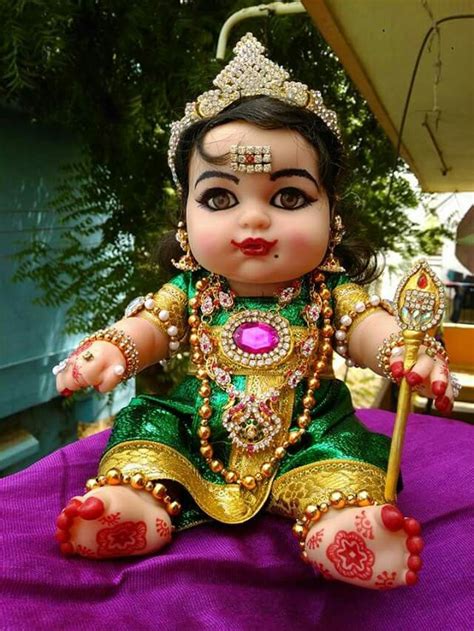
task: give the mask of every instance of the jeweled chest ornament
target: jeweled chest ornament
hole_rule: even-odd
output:
[[[254,173],[271,172],[271,150],[270,146],[240,145],[231,145],[230,150],[230,166],[232,170],[241,172]]]
[[[223,353],[227,358],[244,366],[251,367],[259,367],[270,366],[279,363],[289,355],[292,347],[291,333],[288,321],[277,313],[267,312],[256,310],[246,310],[235,313],[228,321],[221,332],[221,346]]]
[[[331,338],[333,331],[331,324],[332,312],[329,302],[331,293],[324,283],[324,274],[316,272],[310,282],[310,302],[301,313],[308,326],[308,334],[293,350],[296,356],[296,366],[285,373],[283,385],[278,388],[271,388],[258,396],[238,390],[232,382],[232,373],[228,365],[219,365],[217,349],[219,343],[209,324],[209,318],[220,308],[231,310],[234,306],[234,294],[223,288],[219,278],[212,275],[196,282],[196,296],[190,302],[192,313],[189,319],[191,329],[190,342],[193,348],[192,358],[197,367],[197,376],[201,381],[199,393],[203,400],[199,409],[200,423],[198,434],[201,444],[201,454],[212,471],[220,474],[227,483],[236,483],[251,491],[266,478],[270,478],[290,445],[298,443],[311,419],[310,413],[315,404],[314,393],[319,386],[319,377],[332,353]],[[292,349],[291,333],[288,321],[278,312],[300,294],[302,283],[300,279],[278,293],[278,304],[274,310],[243,310],[232,315],[224,327],[220,344],[225,356],[232,361],[250,368],[263,369],[284,360]],[[210,380],[228,394],[228,404],[224,412],[222,421],[234,446],[250,455],[271,447],[281,430],[283,421],[278,412],[278,402],[283,388],[295,388],[304,377],[308,377],[308,388],[303,399],[303,412],[298,418],[298,429],[290,430],[285,440],[275,448],[273,454],[255,476],[227,470],[219,459],[214,458],[209,421],[212,415]],[[319,345],[318,321],[321,314],[323,318],[322,341]]]

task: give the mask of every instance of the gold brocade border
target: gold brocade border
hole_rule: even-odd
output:
[[[376,466],[358,461],[348,460],[324,460],[296,468],[284,474],[274,481],[268,511],[288,518],[301,519],[307,506],[329,502],[329,496],[334,491],[340,491],[346,495],[355,494],[362,490],[367,491],[375,502],[381,504],[386,502],[384,495],[386,472]]]
[[[247,521],[259,511],[267,499],[270,492],[272,479],[268,479],[266,484],[260,484],[254,492],[248,491],[235,484],[217,484],[204,480],[195,466],[181,454],[171,447],[151,441],[139,441],[135,440],[122,443],[110,449],[103,457],[99,465],[99,475],[104,475],[110,468],[118,468],[125,474],[141,473],[152,480],[171,480],[179,483],[188,490],[200,508],[212,518],[224,523],[235,524]]]
[[[182,339],[186,333],[187,327],[187,314],[186,309],[188,300],[186,294],[180,289],[170,283],[166,283],[160,290],[153,295],[155,304],[154,311],[158,313],[162,310],[167,310],[171,316],[165,324],[156,315],[145,309],[139,312],[138,316],[147,320],[164,333],[167,334],[167,328],[171,325],[178,327],[178,339]]]

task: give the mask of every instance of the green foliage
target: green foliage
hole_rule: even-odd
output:
[[[176,207],[166,160],[168,125],[182,115],[185,103],[207,89],[222,64],[213,60],[220,27],[232,12],[255,3],[249,0],[191,1],[183,5],[177,0],[143,0],[138,3],[125,0],[0,0],[0,99],[28,111],[35,120],[59,124],[75,132],[83,147],[83,160],[67,169],[54,203],[60,222],[67,227],[56,249],[39,240],[23,244],[17,278],[32,278],[41,290],[44,305],[68,304],[68,331],[84,331],[117,317],[129,298],[157,287],[163,279],[151,256]],[[390,200],[387,195],[394,150],[337,60],[305,14],[243,21],[233,32],[230,46],[249,29],[266,44],[273,59],[290,69],[295,78],[321,90],[326,102],[338,112],[351,158],[347,201],[363,218],[368,238],[380,249],[408,250],[416,246],[416,231],[403,209],[416,204],[416,195],[403,176],[404,168],[401,162],[397,165]]]

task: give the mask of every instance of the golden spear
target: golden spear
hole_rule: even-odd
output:
[[[397,321],[401,329],[405,346],[404,365],[405,374],[411,369],[417,360],[419,347],[428,331],[438,325],[443,316],[445,302],[443,285],[425,260],[420,260],[415,265],[402,279],[397,289],[395,300],[397,307],[396,315]],[[404,376],[400,385],[396,415],[391,444],[385,489],[385,497],[387,501],[392,502],[396,500],[396,491],[400,468],[400,464],[407,419],[411,406],[411,387]]]

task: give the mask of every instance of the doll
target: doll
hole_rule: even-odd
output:
[[[330,366],[333,347],[351,363],[359,364],[397,380],[403,375],[403,345],[392,342],[400,332],[389,303],[368,294],[361,285],[371,277],[371,251],[358,243],[354,217],[346,235],[338,206],[337,186],[342,164],[342,148],[335,114],[326,108],[319,93],[289,79],[288,73],[265,57],[262,45],[249,33],[236,45],[234,58],[214,81],[215,88],[187,105],[184,118],[172,126],[168,163],[183,204],[183,216],[175,236],[182,250],[172,261],[180,272],[160,289],[130,303],[121,321],[86,338],[68,359],[55,368],[58,390],[64,395],[88,386],[107,393],[119,383],[189,344],[189,374],[166,398],[144,395],[136,397],[118,415],[97,476],[88,481],[86,494],[72,499],[58,517],[56,537],[64,554],[100,559],[146,554],[162,550],[175,532],[213,519],[228,524],[244,523],[264,509],[292,520],[302,557],[326,577],[377,590],[415,583],[421,566],[420,552],[423,546],[418,522],[384,499],[384,485],[390,439],[368,431],[356,418],[346,385],[335,379]],[[416,363],[406,376],[409,384],[434,397],[437,408],[447,413],[452,406],[453,390],[443,349],[430,339],[421,347]],[[377,361],[377,354],[390,357],[387,365]]]

